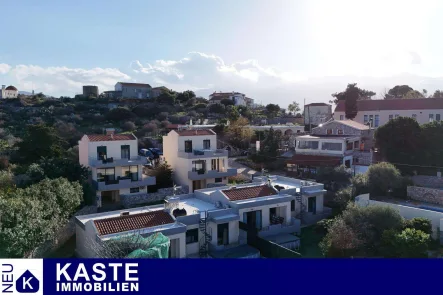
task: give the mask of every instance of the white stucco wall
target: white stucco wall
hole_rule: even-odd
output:
[[[359,111],[354,119],[354,121],[364,124],[364,115],[368,115],[373,115],[375,121],[375,115],[379,115],[379,126],[386,124],[389,120],[389,115],[393,115],[393,119],[397,115],[405,117],[410,117],[414,114],[416,115],[416,119],[419,124],[424,124],[430,122],[429,118],[429,114],[434,114],[434,121],[436,118],[436,114],[440,114],[441,120],[443,120],[443,109],[434,109],[430,110],[392,110],[370,111]],[[339,120],[341,115],[345,116],[345,112],[334,112],[334,120]]]
[[[331,118],[332,118],[332,108],[329,104],[328,106],[306,106],[304,110],[304,116],[305,116],[304,120],[306,125],[310,124],[315,125],[319,125],[326,122]]]
[[[434,211],[428,210],[391,203],[372,200],[371,201],[368,194],[363,194],[355,197],[355,203],[359,206],[364,207],[376,205],[381,206],[385,206],[390,207],[398,211],[403,218],[407,219],[411,219],[417,217],[427,218],[431,221],[433,233],[433,238],[437,238],[439,232],[443,227],[443,213]]]

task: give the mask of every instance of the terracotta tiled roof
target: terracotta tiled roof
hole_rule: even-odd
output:
[[[328,104],[324,103],[313,103],[305,105],[306,106],[330,106]]]
[[[361,100],[357,101],[357,107],[358,111],[369,111],[392,110],[411,110],[434,109],[443,109],[443,99],[439,98],[423,98],[419,99],[405,99],[371,100]],[[336,106],[335,112],[345,112],[345,102],[341,99]]]
[[[4,90],[10,90],[17,91],[17,88],[11,85],[5,88],[7,89]]]
[[[136,139],[134,135],[132,134],[119,134],[107,135],[101,134],[103,135],[96,134],[94,135],[87,135],[88,139],[91,141],[115,141],[130,140],[134,140]]]
[[[234,188],[227,190],[223,190],[222,192],[227,196],[229,200],[234,201],[236,201],[256,198],[260,197],[276,195],[278,193],[272,188],[271,188],[267,185],[261,185],[257,186],[252,186],[248,187]]]
[[[94,220],[94,223],[98,231],[99,235],[106,235],[110,234],[142,229],[166,224],[175,223],[174,219],[172,218],[170,214],[162,210],[148,212],[115,217],[103,219]]]
[[[121,82],[117,82],[119,83],[126,86],[132,86],[145,87],[150,88],[152,87],[148,84],[142,83],[133,83]]]
[[[289,164],[304,165],[316,167],[332,166],[332,167],[341,165],[342,160],[343,159],[339,157],[327,156],[311,155],[295,154],[291,159],[286,162]]]
[[[180,135],[178,136],[198,136],[211,135],[215,135],[217,134],[213,131],[208,129],[186,129],[184,130],[179,130],[175,131]]]

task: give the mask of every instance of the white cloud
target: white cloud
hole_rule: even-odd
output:
[[[359,67],[357,72],[354,68],[340,67],[332,67],[335,71],[342,70],[341,76],[336,72],[329,76],[327,71],[314,77],[307,77],[296,71],[283,71],[270,67],[263,66],[256,60],[250,59],[229,64],[219,56],[196,52],[191,52],[181,59],[173,60],[158,60],[151,63],[145,63],[133,60],[127,73],[121,70],[113,68],[94,68],[90,69],[59,67],[42,67],[34,65],[19,65],[12,67],[6,64],[0,64],[0,73],[7,73],[5,83],[15,85],[19,90],[28,91],[34,90],[56,96],[67,95],[71,96],[82,91],[82,86],[90,84],[99,86],[100,91],[112,90],[117,81],[130,81],[148,83],[154,86],[164,86],[177,91],[191,90],[204,97],[215,91],[240,91],[260,103],[277,103],[285,107],[294,100],[302,104],[305,98],[307,103],[314,102],[328,102],[331,98],[331,93],[343,91],[348,83],[358,83],[358,86],[375,92],[379,95],[384,90],[400,84],[407,84],[418,90],[427,89],[430,94],[437,89],[443,88],[443,79],[440,75],[408,74],[403,73],[418,73],[417,68],[426,67],[433,60],[423,57],[419,52],[406,50],[393,51],[383,55],[377,54],[365,57],[367,62],[373,66]]]
[[[12,67],[7,64],[1,63],[0,66],[0,74],[5,74],[9,72],[11,68]]]
[[[101,91],[114,89],[115,83],[119,81],[126,81],[131,79],[131,77],[117,69],[113,68],[96,68],[88,69],[61,67],[43,67],[32,65],[18,65],[10,69],[10,73],[16,80],[11,82],[20,90],[29,91],[34,88],[36,91],[54,95],[72,95],[75,93],[81,93],[83,84],[97,85]]]

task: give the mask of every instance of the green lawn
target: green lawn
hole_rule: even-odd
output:
[[[301,229],[301,241],[300,254],[301,254],[303,258],[323,258],[323,256],[320,249],[319,244],[323,237],[323,235],[316,233],[314,229],[315,225],[307,227]]]

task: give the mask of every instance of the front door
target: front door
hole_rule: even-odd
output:
[[[201,180],[196,180],[198,181],[193,181],[193,191],[195,190],[202,189],[202,185]]]
[[[311,213],[316,214],[316,197],[311,197],[309,198],[308,199],[308,212],[313,212]]]

